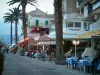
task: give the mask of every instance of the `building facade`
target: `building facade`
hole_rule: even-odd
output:
[[[88,48],[85,52],[88,54],[92,53],[90,54],[92,55],[96,55],[94,54],[96,50],[97,53],[100,53],[97,51],[100,51],[100,49],[97,48],[100,43],[100,0],[77,0],[76,4],[77,2],[77,10],[76,11],[83,15],[83,17],[84,21],[88,21],[90,29],[90,31],[82,33],[83,34],[78,35],[78,38],[82,38],[89,37],[91,38],[91,45],[89,50]],[[85,56],[85,53],[84,54]]]
[[[49,34],[49,29],[51,26],[51,24],[52,26],[54,22],[54,18],[53,14],[48,14],[44,12],[37,8],[35,8],[37,9],[28,13],[28,19],[29,23],[27,31],[28,30],[27,34],[28,32],[28,36],[32,36],[33,37],[34,35],[34,38],[38,36],[38,37],[42,36],[40,35],[44,33],[45,34]]]
[[[73,39],[77,38],[77,35],[90,31],[89,21],[88,23],[88,21],[84,21],[83,15],[82,15],[78,12],[76,12],[77,8],[76,5],[77,7],[77,2],[76,4],[77,0],[63,0],[62,9],[63,23],[63,38],[66,39]],[[51,38],[55,38],[56,34],[55,36],[56,32],[55,34],[55,28],[54,31],[51,32],[50,35]]]

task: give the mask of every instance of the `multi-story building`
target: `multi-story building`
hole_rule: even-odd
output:
[[[84,21],[83,15],[78,12],[76,12],[77,8],[77,6],[76,8],[77,4],[76,1],[78,0],[63,0],[62,9],[63,13],[62,11],[63,21],[63,35],[64,43],[64,47],[65,47],[67,48],[63,48],[66,53],[70,48],[69,47],[72,47],[74,50],[74,47],[72,43],[72,41],[77,39],[79,40],[79,39],[83,39],[79,42],[81,42],[80,45],[81,46],[76,48],[79,49],[81,48],[82,50],[86,47],[84,47],[86,44],[84,39],[89,39],[87,38],[80,38],[78,39],[77,36],[80,34],[90,31],[90,27],[88,21]],[[54,31],[51,32],[49,36],[54,39],[55,37],[56,39],[56,33],[54,28]],[[70,46],[69,45],[70,43]]]
[[[100,0],[77,0],[77,12],[78,12],[83,15],[84,22],[85,21],[87,21],[89,23],[90,31],[82,33],[83,34],[78,35],[78,38],[83,38],[90,37],[91,39],[91,46],[92,50],[91,48],[89,52],[89,49],[87,53],[87,50],[86,53],[90,54],[94,53],[94,50],[97,50],[97,45],[99,45],[100,39],[99,40],[100,36]]]
[[[32,11],[28,13],[27,12],[28,21],[27,34],[27,38],[25,40],[29,43],[25,43],[28,44],[28,49],[30,49],[32,45],[32,48],[35,44],[36,45],[35,41],[39,40],[40,37],[45,34],[49,34],[51,30],[52,29],[50,29],[52,25],[54,28],[54,15],[53,14],[49,14],[44,12],[37,8],[35,8],[37,9]],[[19,42],[19,46],[21,43],[21,41],[23,45],[23,42],[25,42],[23,38],[23,36],[21,36]]]
[[[76,36],[80,34],[85,32],[90,31],[90,29],[88,21],[84,21],[83,19],[83,15],[78,12],[76,12],[77,8],[76,9],[77,3],[76,2],[77,0],[72,1],[74,0],[64,0],[64,4],[62,5],[64,5],[63,10],[63,24],[66,28],[65,27],[65,31],[67,35],[65,36],[69,36],[68,39],[72,38],[76,38]]]
[[[28,19],[29,23],[28,28],[28,35],[39,36],[41,35],[39,34],[47,33],[45,34],[49,34],[49,29],[51,26],[51,24],[52,26],[54,22],[54,18],[53,14],[48,14],[44,12],[37,8],[35,8],[37,9],[28,13]]]
[[[88,21],[84,21],[83,15],[82,15],[78,12],[76,12],[77,8],[76,9],[77,4],[76,1],[78,0],[63,0],[63,8],[62,6],[63,15],[62,13],[63,19],[63,38],[66,39],[75,39],[77,36],[78,35],[83,33],[86,32],[90,31],[90,27]],[[56,37],[52,35],[52,38],[54,38]],[[50,33],[53,34],[54,34],[54,32]]]
[[[83,15],[84,21],[88,21],[90,28],[90,32],[87,33],[83,35],[78,36],[81,37],[83,37],[90,36],[98,34],[97,32],[99,32],[100,27],[99,22],[100,24],[100,0],[77,0],[77,10],[78,8],[77,12],[81,12]],[[92,33],[93,31],[93,29],[95,33],[94,34]],[[92,31],[92,32],[91,33],[91,31]]]
[[[62,9],[63,13],[62,12],[63,20],[63,37],[64,41],[69,40],[72,42],[72,40],[76,40],[76,39],[80,40],[80,45],[82,45],[82,43],[85,45],[83,46],[85,50],[86,43],[87,40],[91,39],[91,36],[96,34],[100,33],[100,29],[99,31],[100,25],[99,26],[100,22],[100,0],[63,0],[63,4],[61,5],[63,5]],[[56,34],[53,30],[50,34],[51,34],[50,36],[51,38],[55,38]],[[91,45],[93,46],[91,47],[94,47],[94,44]],[[93,41],[92,39],[92,44],[93,42]],[[66,46],[68,45],[66,44],[65,44]],[[83,43],[84,41],[85,43]],[[93,48],[91,48],[93,49],[95,48]]]

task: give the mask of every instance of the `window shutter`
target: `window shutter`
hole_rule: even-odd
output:
[[[39,20],[36,20],[36,26],[39,26]]]
[[[48,21],[45,21],[45,25],[47,26],[48,25]]]

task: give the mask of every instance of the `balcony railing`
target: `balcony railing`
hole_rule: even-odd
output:
[[[100,1],[98,2],[97,3],[93,5],[93,10],[98,9],[96,8],[100,7]]]
[[[78,11],[84,7],[85,5],[86,4],[92,0],[78,0],[78,6],[77,11]]]

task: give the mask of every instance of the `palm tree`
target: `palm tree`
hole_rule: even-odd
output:
[[[18,8],[12,8],[14,9],[9,9],[10,13],[13,14],[14,18],[15,26],[15,44],[19,43],[18,42],[18,29],[17,24],[18,26],[18,20],[20,19],[21,15],[21,10]]]
[[[62,30],[62,0],[54,0],[54,6],[55,14],[54,12],[55,20],[56,34],[56,62],[54,63],[59,64],[65,64],[65,60],[63,59],[65,59],[63,53],[63,41],[62,43],[63,39],[62,33],[63,35]]]
[[[14,20],[14,18],[13,14],[7,13],[6,12],[4,18],[3,16],[4,20],[4,23],[10,23],[10,45],[12,45],[12,24]]]
[[[19,3],[18,7],[22,6],[22,21],[23,27],[22,31],[23,29],[24,39],[27,37],[27,30],[26,17],[26,8],[27,4],[30,4],[36,7],[35,3],[36,4],[37,4],[37,0],[11,0],[6,4],[9,4],[9,6],[15,4],[15,3]]]

